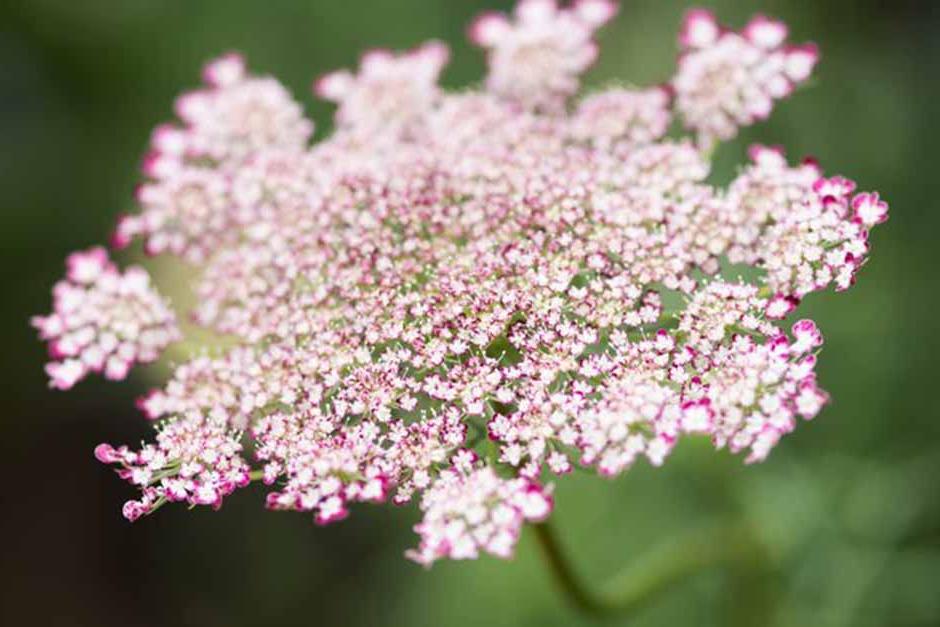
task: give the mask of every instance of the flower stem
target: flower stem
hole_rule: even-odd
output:
[[[604,614],[606,609],[583,585],[575,574],[571,565],[559,544],[555,530],[549,521],[533,526],[541,549],[556,583],[562,590],[571,604],[577,609],[587,614],[594,615]]]
[[[633,613],[675,584],[689,576],[708,567],[722,565],[733,567],[736,572],[746,571],[754,575],[753,581],[766,582],[767,562],[765,551],[747,527],[741,524],[711,523],[690,530],[651,550],[596,589],[591,589],[579,578],[561,546],[554,528],[547,522],[535,526],[535,534],[554,579],[573,607],[588,615],[596,617],[626,616]]]

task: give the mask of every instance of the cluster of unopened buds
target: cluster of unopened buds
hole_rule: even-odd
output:
[[[203,87],[177,99],[177,120],[154,131],[138,197],[140,213],[120,218],[112,243],[118,249],[140,239],[149,254],[169,253],[199,267],[193,320],[230,340],[175,367],[169,382],[138,403],[157,430],[156,440],[137,449],[100,445],[95,455],[143,492],[123,509],[132,521],[171,501],[218,507],[230,493],[257,480],[270,486],[269,508],[309,512],[320,524],[342,519],[354,502],[419,503],[418,547],[407,555],[425,565],[443,557],[509,556],[525,522],[542,521],[553,509],[551,477],[579,468],[617,476],[642,457],[658,467],[683,437],[703,437],[758,462],[801,420],[813,419],[828,401],[813,372],[822,337],[812,321],[793,319],[801,299],[815,290],[849,288],[867,257],[869,229],[887,218],[887,204],[841,177],[826,178],[812,159],[792,166],[779,148],[752,147],[751,161],[725,189],[707,184],[713,145],[758,120],[809,77],[818,56],[813,45],[789,45],[784,24],[759,15],[738,32],[722,27],[707,10],[690,11],[681,30],[678,72],[667,84],[643,89],[611,88],[576,100],[581,75],[598,56],[594,33],[618,12],[612,0],[521,0],[512,15],[484,14],[470,26],[470,38],[486,51],[489,71],[481,89],[447,93],[436,82],[449,57],[446,45],[433,41],[408,52],[369,51],[357,71],[338,71],[315,82],[314,91],[339,105],[332,135],[311,146],[313,124],[274,78],[249,75],[242,57],[231,53],[207,64]],[[174,314],[140,267],[118,271],[102,247],[69,256],[67,277],[54,290],[54,313],[33,319],[53,358],[47,368],[53,388],[67,389],[92,371],[121,380],[133,362],[149,362],[180,336]],[[727,263],[754,267],[752,282],[719,278]]]

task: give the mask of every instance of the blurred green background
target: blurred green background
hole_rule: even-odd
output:
[[[170,116],[173,96],[196,83],[202,61],[227,49],[243,50],[254,70],[276,75],[294,91],[325,132],[331,110],[308,95],[312,77],[351,63],[369,46],[408,47],[435,36],[450,42],[454,58],[443,80],[452,87],[480,79],[484,64],[462,35],[470,17],[484,8],[508,8],[508,0],[80,0],[7,0],[0,5],[0,173],[3,267],[1,473],[0,623],[4,625],[186,626],[313,625],[425,626],[591,624],[568,609],[546,572],[532,535],[524,535],[514,562],[441,563],[428,572],[402,559],[418,515],[414,508],[358,507],[345,523],[320,529],[307,516],[264,512],[262,489],[250,489],[227,501],[221,513],[169,508],[132,526],[120,517],[120,506],[132,491],[91,456],[97,442],[136,442],[150,431],[131,404],[154,373],[137,370],[128,386],[89,380],[67,395],[45,389],[43,350],[26,324],[29,314],[45,312],[66,252],[105,240],[117,213],[129,209],[139,161],[151,127]],[[881,193],[892,205],[891,221],[873,235],[874,255],[851,292],[810,297],[804,312],[817,320],[828,338],[818,374],[835,400],[820,418],[785,439],[766,463],[755,467],[693,442],[684,444],[662,470],[640,465],[615,482],[575,475],[558,484],[555,521],[584,576],[601,583],[645,549],[710,516],[732,513],[758,528],[776,572],[764,625],[940,626],[940,414],[937,399],[937,284],[938,182],[940,22],[931,0],[741,1],[704,2],[735,26],[759,9],[787,20],[796,41],[816,39],[824,52],[816,84],[780,106],[772,120],[753,129],[718,153],[718,176],[728,177],[751,141],[786,144],[792,156],[815,154],[829,173],[842,173]],[[642,84],[666,81],[675,65],[675,34],[685,1],[631,0],[602,35],[603,59],[588,77],[591,85],[618,78]],[[758,599],[746,577],[716,569],[698,574],[621,623],[640,626],[751,625]]]

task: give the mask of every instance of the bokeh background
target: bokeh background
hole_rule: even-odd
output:
[[[305,515],[265,513],[262,490],[252,488],[228,500],[220,513],[170,506],[132,526],[120,517],[120,506],[133,490],[91,457],[98,441],[137,442],[150,430],[131,405],[155,371],[137,370],[128,385],[89,380],[67,395],[47,390],[42,368],[44,352],[27,323],[28,315],[46,311],[66,252],[104,240],[117,213],[129,209],[139,162],[151,127],[170,116],[173,95],[197,82],[201,62],[230,48],[245,51],[254,70],[277,75],[295,92],[325,133],[332,112],[309,97],[310,80],[324,71],[353,64],[361,50],[371,46],[408,47],[435,36],[450,43],[454,58],[443,80],[452,87],[480,79],[484,62],[464,39],[464,25],[480,9],[509,7],[509,0],[7,0],[0,4],[0,247],[2,254],[0,469],[0,621],[3,625],[186,626],[323,625],[418,626],[591,624],[568,609],[548,576],[532,536],[524,535],[514,562],[441,563],[427,572],[401,558],[418,515],[414,508],[358,507],[344,524],[319,529]],[[891,201],[891,221],[873,234],[874,255],[851,292],[812,296],[805,307],[827,334],[819,375],[835,400],[822,416],[785,439],[765,464],[753,467],[693,442],[683,445],[663,470],[640,465],[615,482],[575,475],[558,484],[555,520],[584,577],[601,583],[642,551],[713,515],[736,515],[758,529],[776,574],[768,601],[746,577],[720,570],[705,571],[651,602],[623,625],[752,625],[757,604],[769,609],[760,625],[867,626],[940,626],[940,413],[938,409],[938,297],[940,26],[932,0],[703,1],[736,26],[758,9],[786,19],[796,41],[815,39],[824,51],[816,85],[779,106],[775,116],[717,153],[717,177],[730,177],[750,141],[785,144],[792,155],[814,154],[830,172],[845,173]],[[594,85],[619,78],[642,84],[665,81],[674,67],[676,30],[685,1],[630,0],[602,37],[603,57],[587,80]]]

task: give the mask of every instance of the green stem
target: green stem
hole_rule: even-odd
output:
[[[569,562],[560,546],[553,526],[548,521],[534,526],[535,533],[555,581],[565,594],[571,604],[577,609],[589,615],[601,615],[606,613],[603,605],[586,589],[575,575]]]
[[[738,524],[711,523],[691,530],[650,551],[595,590],[590,589],[576,574],[560,543],[554,529],[548,522],[535,526],[535,534],[555,581],[575,608],[588,615],[596,617],[626,616],[634,613],[657,596],[685,578],[708,567],[723,565],[755,574],[765,575],[767,560],[763,547],[756,542],[751,531],[745,526]],[[762,576],[754,579],[764,580]]]

